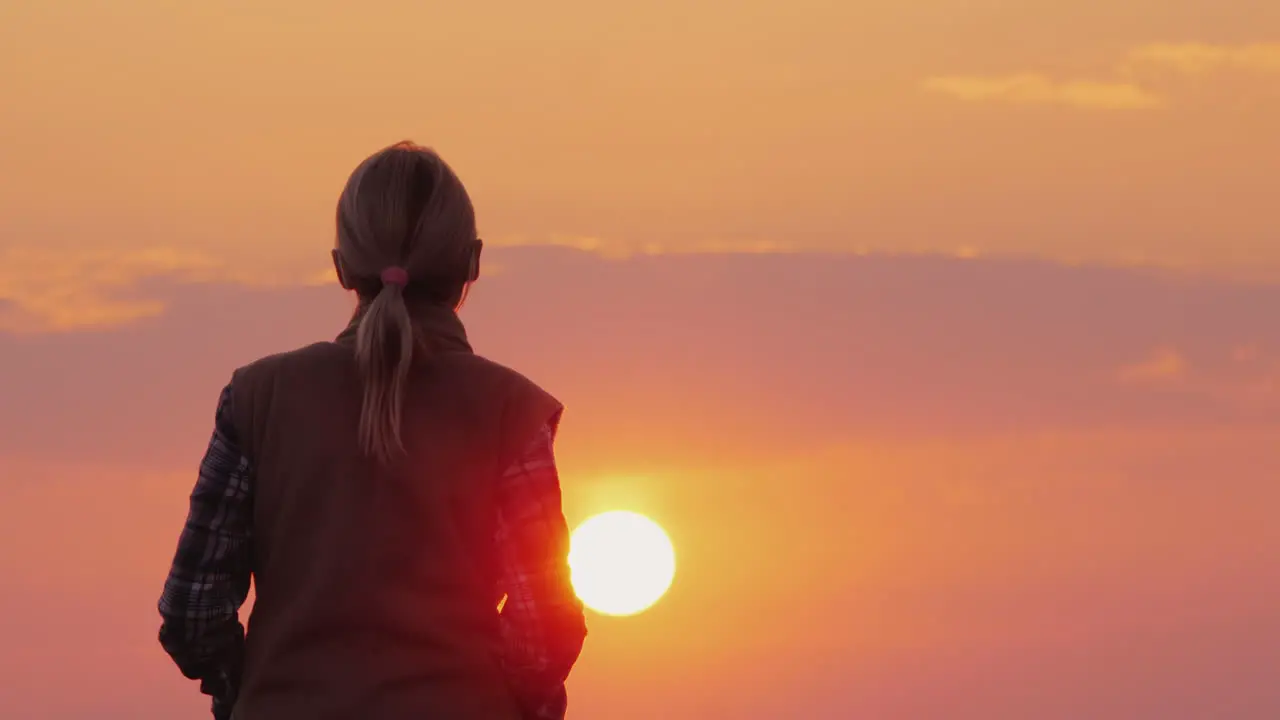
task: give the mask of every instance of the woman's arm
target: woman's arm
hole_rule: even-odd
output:
[[[228,714],[238,688],[245,632],[238,612],[247,597],[251,578],[252,468],[239,446],[231,416],[231,385],[222,390],[215,419],[215,429],[200,467],[199,477],[191,496],[189,512],[158,607],[163,620],[158,639],[186,677],[201,681],[201,692],[212,696],[215,716]]]
[[[500,615],[505,644],[503,661],[510,682],[530,720],[562,720],[566,711],[565,681],[582,648],[586,633],[584,610],[571,585],[568,563],[569,534],[561,503],[561,494],[553,449],[556,424],[554,420],[546,425],[518,462],[506,471],[500,486],[499,526],[497,540],[503,563],[502,591],[508,595]]]

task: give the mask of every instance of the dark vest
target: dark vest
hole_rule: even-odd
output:
[[[473,354],[457,315],[443,307],[416,312],[418,326],[433,348],[413,367],[404,401],[402,432],[407,451],[403,459],[383,468],[359,449],[357,429],[362,393],[354,358],[354,331],[350,328],[336,340],[265,358],[237,371],[233,382],[237,430],[254,467],[254,566],[256,599],[247,630],[245,667],[234,720],[517,720],[521,717],[497,660],[499,646],[495,482],[545,424],[562,410],[558,402],[522,375]]]

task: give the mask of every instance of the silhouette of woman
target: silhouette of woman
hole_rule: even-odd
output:
[[[411,718],[509,720],[564,718],[566,680],[586,634],[582,606],[571,589],[567,564],[568,537],[552,446],[563,406],[519,373],[475,355],[456,312],[479,273],[480,248],[472,203],[457,176],[434,151],[404,141],[368,157],[351,175],[338,202],[335,266],[340,284],[359,299],[351,324],[335,339],[259,360],[235,371],[219,400],[213,432],[161,600],[160,642],[186,676],[212,697],[214,717],[242,720],[400,720]],[[255,600],[246,632],[238,616],[253,577]]]

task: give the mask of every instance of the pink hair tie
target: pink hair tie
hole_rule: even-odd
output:
[[[409,283],[409,277],[407,272],[404,268],[397,266],[389,266],[382,271],[380,276],[383,283],[387,285],[395,285],[403,288]]]

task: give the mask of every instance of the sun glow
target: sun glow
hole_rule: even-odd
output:
[[[633,615],[648,609],[662,597],[671,585],[675,570],[675,555],[673,545],[661,527],[641,514],[625,511],[611,511],[594,516],[580,524],[572,534],[569,561],[573,585],[578,596],[586,606],[599,613],[617,616]]]

